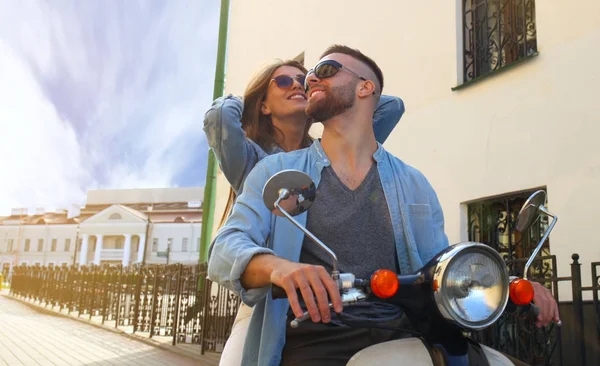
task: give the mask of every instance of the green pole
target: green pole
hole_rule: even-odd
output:
[[[201,245],[199,263],[207,262],[208,258],[208,251],[212,236],[212,230],[214,219],[214,210],[215,202],[217,163],[212,148],[209,152],[205,186],[204,192],[202,226],[201,235]],[[217,58],[214,83],[213,100],[222,96],[224,91],[224,81],[228,23],[229,7],[229,0],[221,0],[220,19],[218,42]]]

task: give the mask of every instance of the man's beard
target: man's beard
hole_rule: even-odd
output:
[[[326,121],[342,113],[354,105],[355,95],[355,86],[350,83],[348,85],[335,87],[324,91],[325,97],[313,102],[309,101],[306,111],[307,115],[316,121],[321,122]]]

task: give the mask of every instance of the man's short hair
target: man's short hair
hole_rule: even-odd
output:
[[[380,85],[380,95],[383,89],[384,83],[383,74],[376,62],[358,50],[349,47],[344,45],[333,45],[328,48],[323,53],[320,57],[320,59],[328,55],[335,53],[339,53],[348,55],[362,62],[368,66],[372,70],[376,76]]]

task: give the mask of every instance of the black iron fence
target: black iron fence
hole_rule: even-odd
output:
[[[75,313],[79,317],[86,317],[128,332],[147,335],[149,337],[171,337],[173,345],[180,343],[191,343],[201,345],[203,351],[219,352],[227,339],[240,303],[239,298],[224,288],[206,279],[206,263],[200,265],[186,266],[181,264],[136,266],[125,267],[117,266],[48,267],[36,266],[22,266],[14,268],[11,285],[11,294],[66,313]]]

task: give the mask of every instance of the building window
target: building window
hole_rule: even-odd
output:
[[[524,269],[525,263],[522,259],[529,258],[548,226],[548,217],[544,215],[530,228],[522,233],[515,230],[516,221],[519,211],[526,200],[535,191],[529,191],[523,193],[507,195],[475,202],[468,205],[468,236],[469,240],[486,244],[497,250],[507,263],[511,275],[521,276]],[[530,273],[532,278],[551,277],[553,271],[550,259],[542,261],[535,261],[531,268]],[[547,240],[541,249],[540,256],[546,257],[550,255],[549,239]]]
[[[537,53],[537,37],[535,11],[535,0],[499,0],[495,1],[479,0],[463,0],[463,82],[467,82],[478,77],[506,66],[518,60]]]
[[[72,239],[68,238],[66,240],[65,238],[64,251],[66,252],[70,251],[71,240]]]
[[[13,251],[14,239],[8,239],[7,248],[7,252],[11,252]]]
[[[153,238],[152,248],[152,252],[158,252],[159,238]]]
[[[24,252],[26,252],[30,251],[30,239],[26,239],[25,242],[24,248]]]
[[[122,216],[118,213],[114,213],[109,216],[109,220],[121,220],[122,218]]]
[[[57,239],[52,239],[51,244],[51,251],[54,252],[56,251],[57,245]]]
[[[167,241],[167,249],[171,251],[173,250],[172,246],[173,240],[173,238],[168,238]]]
[[[44,239],[38,239],[38,246],[37,251],[39,252],[43,252],[44,250]]]
[[[188,238],[182,238],[182,252],[187,252],[188,250]]]
[[[200,252],[201,240],[201,238],[197,238],[196,252]]]

